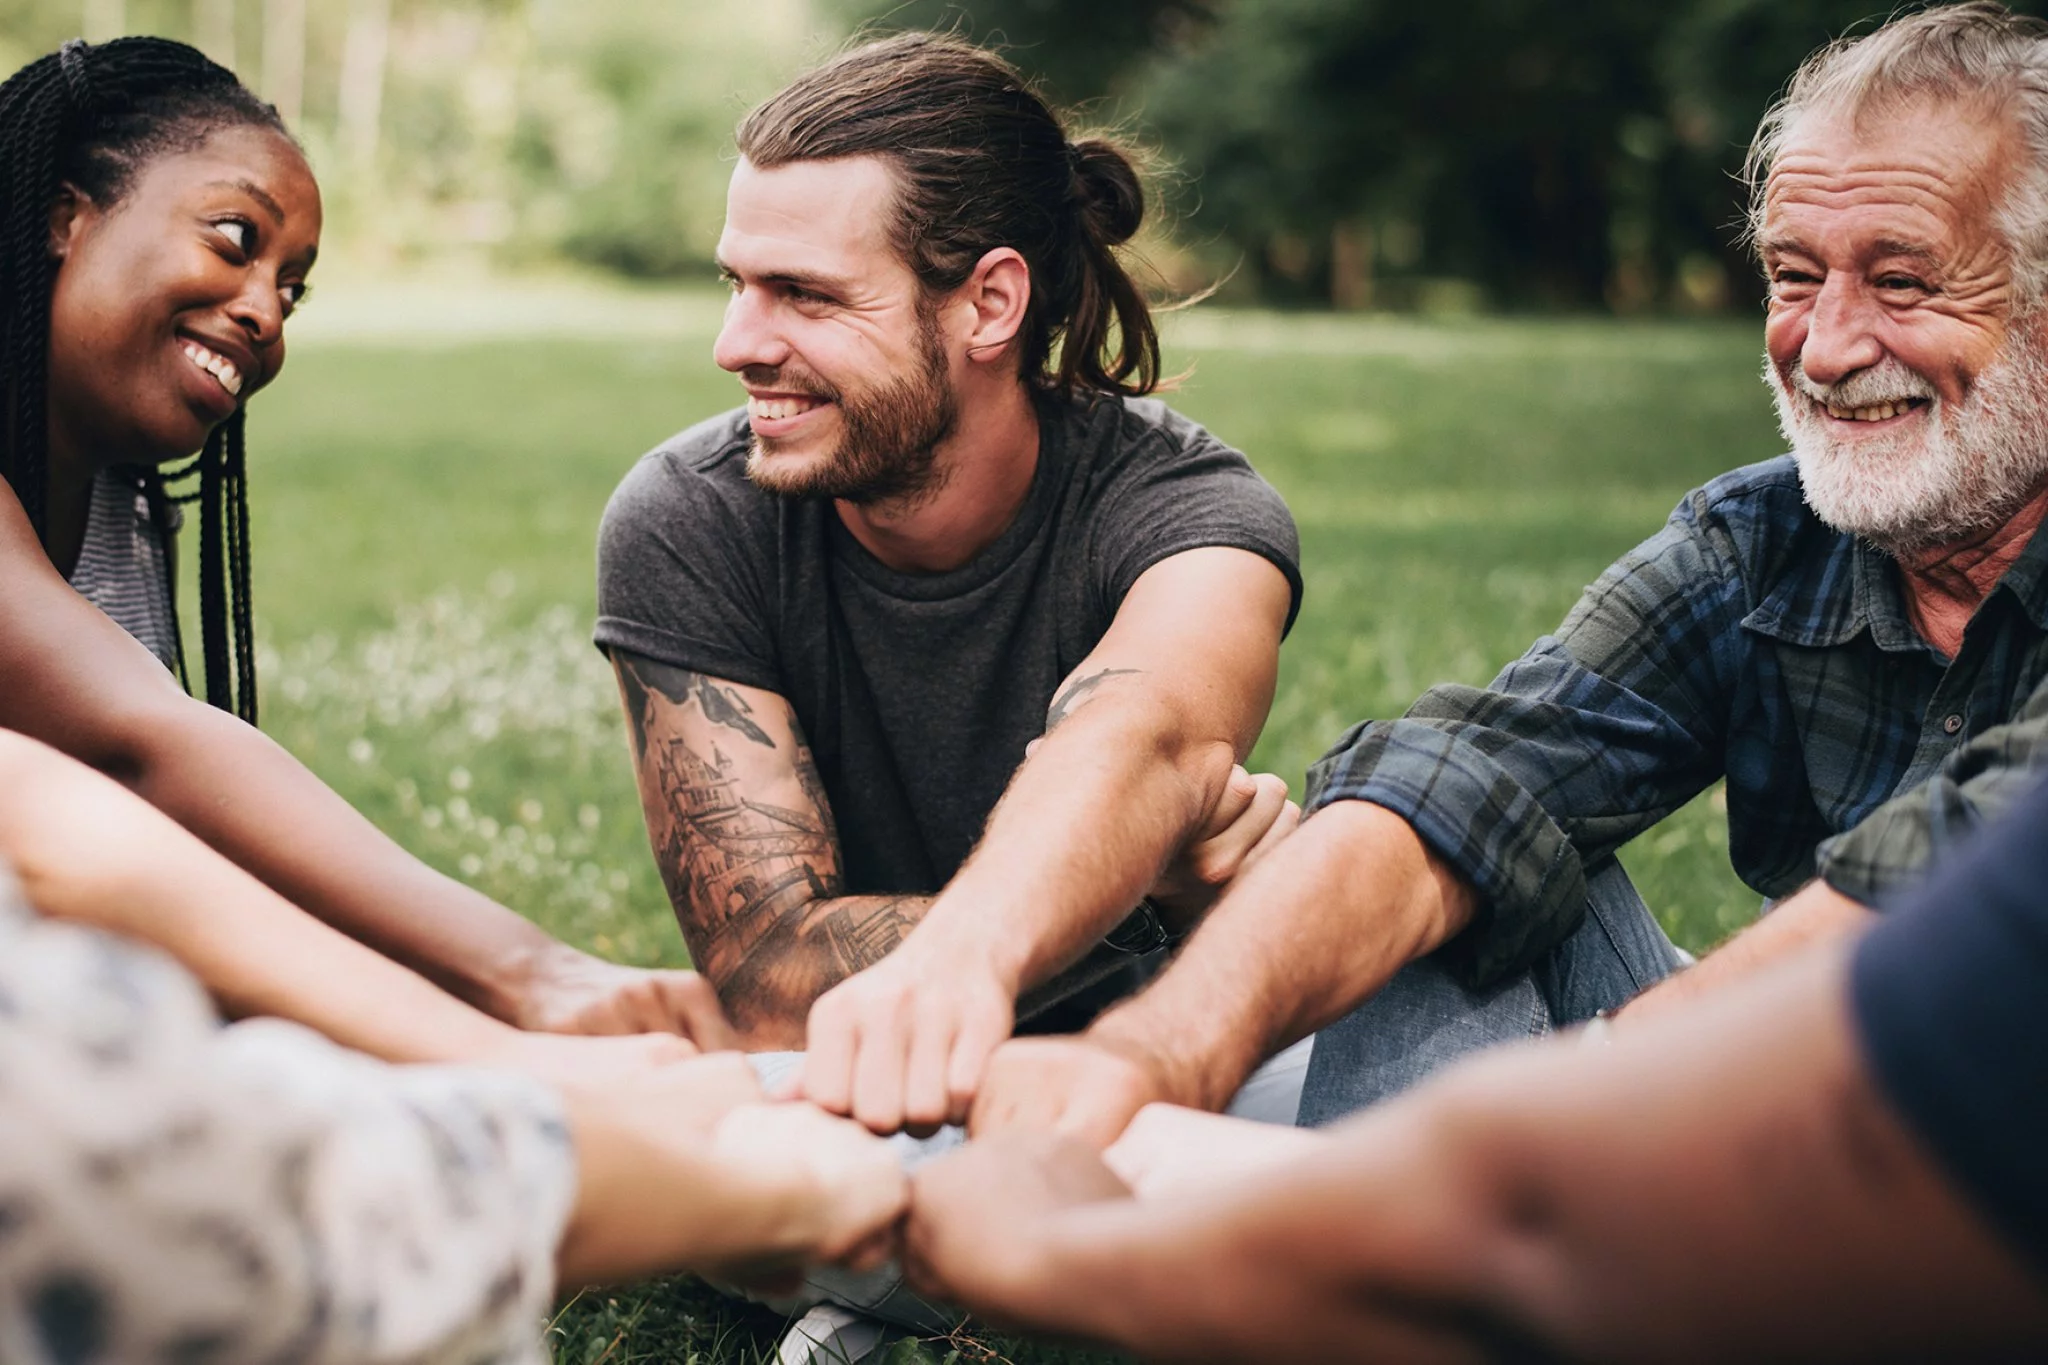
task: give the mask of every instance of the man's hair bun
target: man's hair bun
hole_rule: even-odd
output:
[[[1114,144],[1101,138],[1088,138],[1071,145],[1083,207],[1098,240],[1109,246],[1121,245],[1135,235],[1143,222],[1145,206],[1143,188],[1137,171],[1125,153]]]

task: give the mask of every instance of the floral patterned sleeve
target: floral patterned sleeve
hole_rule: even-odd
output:
[[[36,1365],[108,1361],[222,1365],[416,1362],[539,1365],[539,1330],[553,1290],[553,1255],[575,1193],[575,1166],[559,1102],[550,1090],[518,1077],[452,1068],[392,1067],[340,1049],[300,1027],[267,1020],[220,1028],[196,982],[161,955],[96,931],[33,918],[0,872],[0,1360]]]

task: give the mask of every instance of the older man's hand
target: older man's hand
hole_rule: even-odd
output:
[[[1117,1139],[1134,1115],[1148,1104],[1169,1098],[1160,1079],[1140,1059],[1079,1037],[1015,1038],[996,1050],[969,1119],[970,1133],[977,1138],[1015,1131],[1039,1132],[1077,1139],[1099,1150]]]

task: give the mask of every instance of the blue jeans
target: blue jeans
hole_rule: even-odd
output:
[[[1577,930],[1529,971],[1481,994],[1465,990],[1433,956],[1404,967],[1379,993],[1316,1035],[1297,1122],[1303,1126],[1322,1126],[1399,1092],[1452,1060],[1494,1044],[1524,1039],[1591,1019],[1600,1009],[1615,1009],[1689,960],[1664,935],[1618,862],[1611,861],[1589,876],[1587,914]]]

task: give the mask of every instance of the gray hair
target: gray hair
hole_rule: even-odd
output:
[[[2048,21],[2016,14],[1989,0],[1973,0],[1900,17],[1864,36],[1840,38],[1810,56],[1795,73],[1784,94],[1764,115],[1745,159],[1743,174],[1749,188],[1748,237],[1754,243],[1761,223],[1766,185],[1790,131],[1815,112],[1856,116],[1891,112],[1924,100],[1983,103],[2010,117],[2029,149],[2028,164],[1999,207],[1995,225],[2009,250],[2019,310],[2030,311],[2048,291]]]

